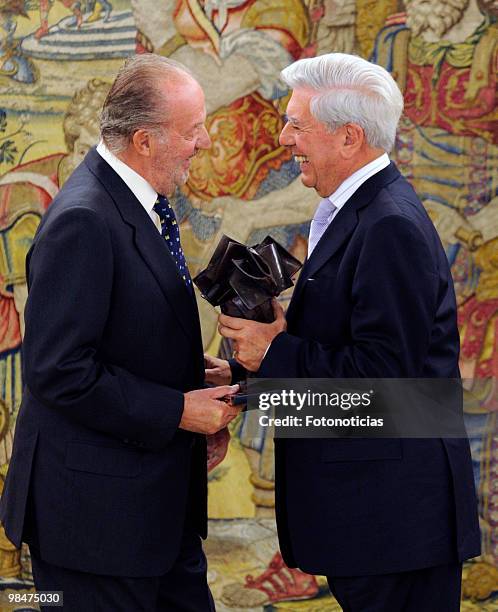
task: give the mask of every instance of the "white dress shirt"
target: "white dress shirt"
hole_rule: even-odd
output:
[[[385,153],[355,172],[341,183],[339,187],[329,196],[320,202],[315,215],[314,220],[318,213],[319,217],[327,207],[328,202],[330,212],[322,228],[322,235],[338,213],[351,197],[365,181],[388,166],[390,162],[388,155]],[[309,239],[308,244],[308,259],[318,241],[314,239],[313,245]]]
[[[159,216],[153,209],[155,203],[158,195],[151,185],[144,178],[113,154],[106,146],[102,139],[97,146],[96,150],[99,154],[121,178],[132,192],[144,208],[159,232],[161,232],[161,228]]]

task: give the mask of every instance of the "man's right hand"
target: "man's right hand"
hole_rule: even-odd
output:
[[[184,408],[182,418],[180,422],[179,427],[188,431],[209,435],[213,434],[222,429],[239,414],[240,408],[235,407],[224,401],[219,400],[222,397],[235,394],[239,389],[238,385],[227,385],[218,387],[196,390],[185,393]]]

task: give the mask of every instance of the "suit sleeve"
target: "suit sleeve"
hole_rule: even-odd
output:
[[[158,449],[166,445],[177,430],[183,411],[184,396],[181,392],[135,376],[121,367],[106,362],[99,351],[111,305],[113,276],[113,252],[108,228],[93,210],[82,207],[74,207],[50,218],[40,231],[28,259],[28,275],[29,293],[25,312],[26,328],[23,350],[24,381],[32,395],[46,406],[64,412],[68,418],[122,440],[128,439],[145,448]]]
[[[418,377],[428,350],[436,308],[438,289],[438,276],[435,263],[426,238],[412,221],[400,215],[385,216],[371,226],[366,233],[357,264],[351,289],[351,343],[343,346],[335,346],[301,338],[283,332],[274,339],[258,373],[260,377],[286,378],[299,377],[347,378],[380,377]],[[331,296],[329,321],[333,321],[334,296]],[[313,303],[305,306],[313,309]]]
[[[247,376],[247,370],[233,358],[228,360],[231,372],[231,380],[230,384],[234,385],[239,382],[244,380]]]

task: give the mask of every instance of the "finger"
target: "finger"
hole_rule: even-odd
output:
[[[242,329],[244,326],[246,320],[221,314],[218,319],[220,324],[229,328],[237,330],[238,329]]]
[[[216,375],[220,373],[220,369],[218,368],[205,368],[205,374],[206,376],[211,375]]]
[[[224,396],[229,395],[233,395],[239,391],[239,384],[233,385],[225,385],[213,388],[209,391],[211,391],[210,395],[213,399],[217,399]]]
[[[236,339],[238,338],[240,333],[239,330],[232,329],[223,325],[219,324],[218,326],[218,330],[221,335],[227,338]]]
[[[274,298],[272,300],[273,311],[276,318],[277,319],[281,319],[285,318],[285,314],[283,309],[279,302]]]

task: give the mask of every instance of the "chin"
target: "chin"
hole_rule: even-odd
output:
[[[157,192],[158,193],[166,197],[170,197],[174,192],[175,191],[175,187],[170,184],[166,185],[162,185],[158,187],[160,188],[156,190]]]
[[[176,178],[175,182],[175,186],[180,188],[184,185],[185,185],[188,180],[189,176],[189,172],[188,171]]]
[[[308,188],[312,188],[316,190],[316,185],[308,178],[302,175],[301,176],[301,181],[304,186]]]

